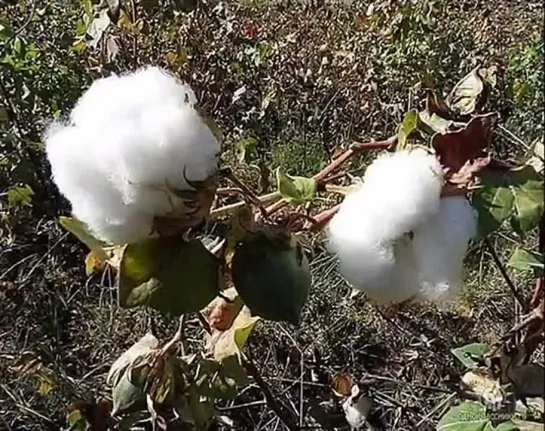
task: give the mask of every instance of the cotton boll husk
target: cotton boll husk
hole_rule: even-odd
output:
[[[441,166],[436,157],[422,149],[414,149],[379,156],[367,169],[363,178],[364,186],[367,190],[365,206],[362,201],[362,210],[376,212],[375,217],[388,227],[388,238],[396,238],[414,229],[438,211],[441,190],[443,183],[443,175]]]
[[[416,258],[421,287],[421,298],[447,304],[459,291],[461,282],[462,266],[467,250],[469,241],[477,234],[477,215],[465,197],[461,196],[454,196],[441,199],[439,213],[418,229],[414,231],[413,246]]]
[[[126,243],[135,242],[150,236],[155,216],[179,214],[183,203],[175,192],[194,190],[189,183],[204,181],[217,172],[221,144],[193,106],[196,100],[192,90],[158,68],[150,67],[129,75],[108,77],[96,81],[80,99],[70,116],[71,121],[68,125],[54,124],[46,135],[47,155],[52,167],[53,177],[60,191],[71,202],[73,214],[87,225],[98,238],[110,243]]]

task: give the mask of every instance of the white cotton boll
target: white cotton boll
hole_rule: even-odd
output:
[[[152,234],[154,217],[174,214],[183,201],[173,192],[194,190],[189,183],[204,181],[218,170],[220,143],[194,107],[195,95],[188,86],[180,84],[174,77],[155,67],[149,67],[135,73],[123,76],[113,76],[97,80],[81,98],[71,114],[69,125],[56,125],[50,128],[46,137],[47,154],[52,167],[53,178],[62,194],[70,201],[74,215],[87,224],[97,237],[110,243],[129,243],[144,239]]]
[[[404,236],[396,240],[392,240],[386,237],[389,232],[388,227],[379,220],[374,217],[374,213],[363,211],[361,204],[365,197],[365,188],[358,188],[352,193],[347,195],[339,211],[331,221],[328,228],[329,240],[328,249],[332,252],[337,254],[340,264],[340,273],[355,289],[365,292],[374,300],[379,303],[400,302],[408,299],[418,292],[418,286],[413,257],[409,239]]]
[[[425,224],[427,220],[438,212],[443,178],[441,166],[435,157],[423,150],[417,149],[378,157],[368,168],[363,178],[363,182],[354,188],[345,198],[338,212],[331,221],[329,227],[329,250],[337,254],[340,262],[340,272],[354,288],[365,292],[377,302],[400,302],[410,299],[419,293],[419,279],[413,246],[407,234]]]
[[[438,211],[440,197],[443,181],[442,167],[436,157],[421,149],[415,149],[379,156],[367,169],[363,177],[364,187],[368,190],[365,211],[375,211],[377,216],[388,228],[388,234],[389,238],[395,238],[412,230]]]
[[[449,302],[459,291],[461,282],[462,266],[467,250],[469,241],[477,234],[477,215],[465,197],[461,196],[454,196],[441,199],[439,213],[420,228],[414,231],[413,245],[417,262],[421,286],[421,296],[425,299],[440,302]]]

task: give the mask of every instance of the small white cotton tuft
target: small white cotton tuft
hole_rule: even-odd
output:
[[[418,293],[419,289],[418,277],[414,253],[410,239],[407,234],[417,228],[438,211],[443,178],[440,164],[435,157],[422,150],[396,152],[391,155],[382,156],[373,162],[364,175],[362,184],[358,186],[345,198],[338,212],[329,224],[329,250],[339,257],[341,274],[357,289],[365,292],[377,302],[399,302],[409,299]]]
[[[412,230],[438,211],[443,179],[442,167],[436,157],[422,149],[416,149],[381,155],[366,170],[363,179],[364,187],[368,190],[365,211],[372,211],[377,219],[381,220],[386,229],[384,235],[390,238],[395,238]]]
[[[424,299],[440,302],[449,302],[459,291],[461,280],[462,266],[469,242],[477,234],[477,216],[475,211],[464,196],[442,198],[439,213],[414,232],[413,247],[414,247],[421,287],[421,294]]]
[[[190,87],[180,84],[173,76],[155,67],[149,67],[131,74],[120,76],[112,76],[95,81],[79,101],[70,116],[70,123],[52,125],[46,135],[46,149],[55,182],[62,194],[70,201],[74,215],[87,224],[97,237],[107,242],[118,244],[136,242],[151,235],[154,217],[174,213],[182,201],[171,191],[192,190],[190,182],[202,181],[214,174],[218,168],[220,144],[194,107],[196,99]]]

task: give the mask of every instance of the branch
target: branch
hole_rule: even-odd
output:
[[[383,141],[364,143],[355,142],[343,153],[334,160],[320,172],[312,177],[314,179],[318,182],[318,186],[322,185],[327,181],[329,176],[335,172],[353,156],[366,151],[381,149],[385,149],[388,150],[392,148],[397,141],[397,136],[393,136]],[[283,208],[288,202],[284,200],[280,200],[269,207],[265,210],[268,216]]]
[[[484,238],[484,242],[494,261],[504,279],[511,291],[517,301],[523,310],[528,309],[524,305],[524,299],[521,295],[517,290],[515,285],[509,276],[505,267],[499,258],[493,246],[488,238]]]
[[[264,395],[267,406],[273,411],[284,425],[290,430],[297,430],[298,428],[286,407],[276,398],[269,386],[265,382],[257,369],[251,360],[244,356],[242,357],[242,363],[247,373],[252,376],[256,384],[260,388]]]
[[[179,321],[179,326],[177,331],[171,340],[164,345],[161,352],[162,355],[166,355],[174,346],[176,343],[180,342],[182,345],[182,355],[185,354],[185,332],[186,320],[187,314],[181,314]]]

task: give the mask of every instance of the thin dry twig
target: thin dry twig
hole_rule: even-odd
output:
[[[294,430],[299,429],[286,407],[276,397],[268,385],[263,379],[253,362],[246,357],[243,357],[242,363],[247,373],[252,377],[263,393],[264,395],[267,406],[273,411],[281,422],[290,430]]]
[[[486,247],[490,253],[493,259],[501,274],[512,293],[515,298],[523,310],[528,310],[524,303],[524,299],[517,289],[514,283],[509,276],[506,269],[504,265],[501,261],[489,239],[485,237],[484,242]]]

